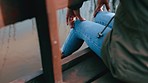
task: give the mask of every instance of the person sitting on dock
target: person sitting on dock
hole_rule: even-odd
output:
[[[62,52],[63,56],[67,56],[71,54],[81,47],[84,41],[85,41],[90,48],[102,59],[111,72],[114,77],[123,81],[127,83],[147,83],[148,81],[148,50],[147,52],[148,47],[147,42],[148,44],[148,28],[146,28],[148,24],[148,8],[147,10],[148,4],[148,0],[120,0],[120,3],[116,12],[114,20],[111,23],[105,30],[102,34],[98,39],[98,32],[101,32],[104,28],[108,22],[114,15],[113,13],[105,12],[101,12],[101,7],[105,4],[107,8],[108,11],[109,9],[108,0],[98,0],[98,6],[95,11],[94,13],[95,19],[95,22],[94,22],[88,21],[82,21],[76,20],[74,23],[71,18],[73,18],[77,15],[72,14],[73,11],[68,11],[67,14],[67,20],[72,23],[70,23],[73,28],[71,30],[66,40],[63,45],[62,50]],[[73,7],[77,7],[76,8],[77,11],[82,6],[83,2],[81,2],[79,7],[69,5],[67,10],[73,10]],[[78,0],[74,0],[72,1],[76,1]],[[99,23],[94,23],[98,22],[99,20]]]

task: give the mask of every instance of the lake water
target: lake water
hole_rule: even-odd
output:
[[[40,70],[41,66],[40,52],[39,48],[40,50],[38,39],[36,25],[35,19],[30,19],[22,22],[18,22],[18,23],[0,28],[0,83],[8,83],[11,81],[21,77],[24,76],[31,74],[39,70]],[[66,8],[57,11],[58,22],[59,34],[60,41],[60,45],[61,47],[63,43],[70,30],[69,26],[66,25]],[[85,2],[85,3],[81,9],[81,12],[82,16],[88,20],[93,20],[93,13],[95,5],[95,4],[94,0],[92,0]],[[83,45],[86,46],[86,45],[87,44]]]

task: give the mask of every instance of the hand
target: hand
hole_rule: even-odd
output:
[[[76,9],[78,10],[73,10],[74,13],[76,17],[76,19],[80,19],[78,20],[83,21],[86,19],[82,17],[80,13],[80,9]]]
[[[95,8],[94,17],[95,17],[100,10],[101,12],[101,8],[104,4],[106,7],[107,11],[110,11],[109,3],[108,0],[98,0],[97,6],[98,5],[96,9]]]
[[[74,26],[74,18],[76,17],[73,11],[74,10],[69,9],[67,10],[66,21],[67,25],[71,24],[70,25],[72,29]]]
[[[74,23],[75,19],[79,19],[80,21],[84,21],[85,19],[81,17],[80,12],[80,10],[79,9],[75,10],[68,9],[67,11],[67,15],[66,20],[68,26],[69,24],[72,29],[74,27]]]

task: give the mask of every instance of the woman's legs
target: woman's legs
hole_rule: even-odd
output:
[[[71,29],[69,34],[66,39],[62,47],[61,52],[62,50],[62,55],[65,56],[67,56],[71,54],[77,50],[81,47],[84,41],[85,40],[83,40],[79,38],[78,37],[74,30],[72,29]]]
[[[100,24],[88,21],[82,21],[84,22],[77,21],[76,20],[74,29],[71,29],[71,31],[68,36],[66,40],[63,45],[62,50],[63,55],[66,56],[67,56],[74,52],[81,47],[84,41],[85,41],[92,50],[98,55],[100,55],[100,50],[102,46],[102,43],[106,34],[111,30],[111,28],[107,28],[103,34],[104,36],[100,38],[97,38],[99,32],[101,32],[105,26],[104,26]],[[97,17],[96,15],[96,20],[94,21],[98,21],[99,18],[99,22],[105,24],[103,25],[107,24],[107,23],[111,18],[113,15],[108,13],[108,15],[107,13],[103,19],[102,16],[103,15],[105,14],[103,13],[98,13]],[[109,26],[112,27],[112,25]]]

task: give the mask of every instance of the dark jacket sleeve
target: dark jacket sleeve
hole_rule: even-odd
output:
[[[73,10],[77,10],[78,9],[82,6],[83,2],[87,0],[68,0],[68,8]]]

